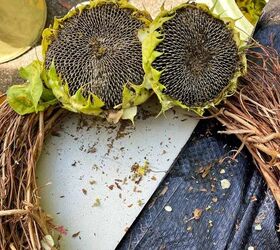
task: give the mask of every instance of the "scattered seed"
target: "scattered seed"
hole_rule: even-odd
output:
[[[261,231],[262,229],[262,228],[261,224],[256,224],[255,227],[256,232],[257,231]]]
[[[172,210],[173,210],[171,206],[165,206],[164,209],[168,212],[172,212]]]
[[[231,185],[230,181],[226,179],[222,179],[224,180],[221,180],[221,185],[222,189],[229,189]]]
[[[217,197],[213,197],[212,200],[215,204],[218,200],[218,198]]]
[[[80,231],[77,232],[72,235],[73,239],[74,238],[78,237],[80,233]]]
[[[221,169],[220,172],[220,174],[225,174],[225,169]]]

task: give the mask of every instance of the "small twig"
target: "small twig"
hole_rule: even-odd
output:
[[[280,153],[278,151],[271,149],[267,147],[263,144],[254,144],[254,148],[255,147],[261,151],[269,156],[273,157],[272,158],[272,159],[279,158],[280,158]]]
[[[225,131],[218,131],[219,134],[224,134],[228,135],[235,134],[254,134],[254,131],[250,130],[242,129],[231,130],[229,129]]]
[[[12,209],[10,210],[1,210],[0,213],[0,217],[5,216],[17,215],[21,215],[28,214],[29,212],[28,210],[22,209]]]
[[[252,136],[249,138],[248,139],[249,142],[263,143],[263,144],[275,139],[280,139],[280,133],[272,133],[266,136],[261,137],[259,136]]]
[[[232,113],[227,110],[225,110],[224,113],[226,116],[233,118],[236,121],[240,123],[249,129],[253,131],[255,132],[253,133],[259,134],[260,134],[260,133],[256,127],[252,125],[248,122],[242,118],[238,116],[233,113]]]

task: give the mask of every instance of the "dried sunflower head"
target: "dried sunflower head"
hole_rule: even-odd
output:
[[[150,79],[152,88],[157,95],[162,105],[162,112],[174,106],[178,106],[195,112],[201,116],[205,109],[218,104],[227,96],[233,94],[236,88],[237,78],[245,73],[246,63],[245,54],[242,49],[242,42],[240,39],[239,34],[235,29],[234,20],[216,15],[205,4],[185,3],[169,11],[163,10],[150,26],[151,27],[141,33],[144,55],[144,66],[146,78]]]
[[[132,119],[136,112],[136,106],[142,103],[150,96],[151,92],[147,90],[143,87],[144,72],[142,65],[142,52],[141,43],[138,37],[138,31],[147,27],[150,23],[150,16],[145,12],[136,9],[125,0],[96,0],[80,6],[71,11],[61,19],[56,19],[52,27],[44,31],[43,36],[43,51],[45,67],[49,70],[48,78],[53,77],[57,79],[53,81],[46,81],[54,94],[64,107],[72,111],[98,115],[106,113],[113,109],[121,110],[120,116],[125,119],[127,118]]]

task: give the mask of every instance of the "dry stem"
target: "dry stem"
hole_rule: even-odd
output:
[[[213,115],[219,112],[216,118],[226,127],[227,131],[222,132],[228,134],[235,134],[249,150],[258,166],[274,196],[280,208],[280,135],[279,131],[280,127],[280,61],[279,56],[275,50],[259,45],[247,52],[248,58],[248,72],[241,80],[236,94],[226,101],[222,113],[217,109],[210,110]]]
[[[44,236],[49,233],[50,225],[48,216],[44,214],[39,204],[38,190],[35,173],[36,167],[36,163],[41,152],[45,135],[49,133],[54,125],[60,117],[63,111],[57,108],[51,107],[47,111],[23,116],[16,114],[9,106],[5,100],[0,106],[0,207],[0,249],[41,249],[41,241]]]

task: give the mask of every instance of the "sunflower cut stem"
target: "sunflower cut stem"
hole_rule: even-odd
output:
[[[49,107],[46,111],[22,116],[13,111],[8,104],[6,99],[0,106],[0,203],[0,249],[42,249],[41,242],[45,235],[50,234],[53,225],[50,218],[43,212],[40,206],[37,183],[36,182],[36,164],[42,149],[45,136],[49,134],[55,124],[61,117],[64,111],[56,107]]]
[[[240,78],[240,83],[234,96],[228,99],[223,106],[223,112],[220,112],[218,108],[214,108],[210,111],[212,115],[218,114],[215,117],[226,127],[226,131],[220,132],[226,134],[235,134],[248,149],[266,181],[269,188],[274,196],[279,207],[280,207],[280,134],[279,130],[280,126],[280,59],[279,55],[274,49],[262,46],[257,44],[247,51],[248,63],[248,71],[246,75]]]

